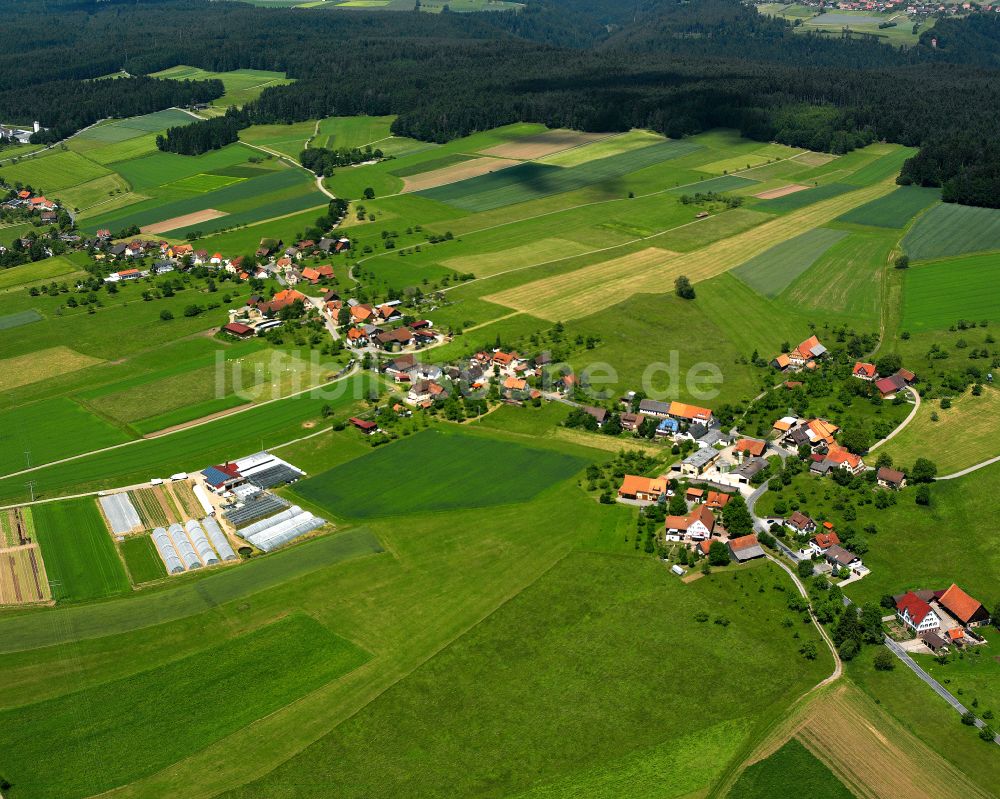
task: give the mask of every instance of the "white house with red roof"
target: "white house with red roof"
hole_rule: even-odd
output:
[[[911,591],[903,595],[896,603],[896,614],[906,627],[920,633],[939,629],[941,625],[941,618],[928,602],[918,596]]]
[[[701,504],[685,516],[667,516],[665,520],[665,538],[676,541],[686,538],[693,540],[704,540],[710,538],[715,528],[716,520],[711,510],[705,504]]]

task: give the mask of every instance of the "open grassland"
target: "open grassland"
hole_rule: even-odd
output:
[[[487,300],[552,320],[564,320],[586,315],[607,304],[621,301],[641,291],[669,290],[677,276],[685,275],[693,282],[707,279],[730,269],[782,242],[828,222],[853,207],[887,193],[892,188],[887,183],[855,190],[770,221],[743,233],[732,236],[702,249],[679,255],[649,247],[641,253],[578,269],[574,272],[540,280],[484,297]]]
[[[888,715],[896,723],[891,726],[879,723],[879,729],[905,729],[907,745],[898,747],[910,753],[907,761],[926,764],[912,773],[908,789],[914,793],[898,794],[889,798],[914,796],[918,799],[941,797],[994,797],[1000,780],[1000,764],[995,747],[980,740],[974,727],[962,725],[956,712],[939,697],[912,672],[899,664],[891,671],[876,671],[871,661],[875,650],[867,650],[862,656],[846,664],[847,675],[872,701],[877,702],[882,715]],[[854,727],[864,730],[855,720]]]
[[[686,253],[697,250],[710,244],[744,232],[773,219],[772,215],[744,208],[737,208],[699,220],[695,223],[684,224],[665,232],[657,241],[660,246],[673,251]]]
[[[988,710],[996,714],[996,708],[1000,708],[1000,661],[995,654],[996,647],[1000,639],[1000,634],[994,626],[988,626],[977,630],[987,641],[986,645],[968,648],[960,658],[955,652],[944,662],[939,662],[935,655],[914,655],[915,660],[933,677],[943,684],[948,685],[951,692],[960,696],[963,704],[972,707],[977,716],[982,717]],[[994,722],[987,719],[992,727]]]
[[[87,488],[108,488],[147,481],[152,477],[163,476],[179,471],[193,471],[214,463],[289,441],[315,431],[303,425],[320,420],[323,407],[328,405],[339,413],[347,413],[364,394],[365,381],[361,378],[351,378],[338,384],[329,398],[298,396],[263,405],[240,413],[238,418],[224,418],[166,436],[138,441],[115,450],[86,456],[63,464],[41,468],[31,473],[31,479],[36,480],[35,494],[50,497]],[[0,499],[22,499],[27,493],[24,476],[0,480]]]
[[[226,797],[339,795],[348,798],[377,794],[433,796],[478,794],[521,797],[616,796],[625,783],[631,795],[681,797],[713,780],[749,735],[759,708],[782,704],[828,669],[827,662],[810,663],[794,653],[800,643],[778,623],[784,595],[768,589],[781,576],[769,565],[703,579],[690,587],[669,578],[651,560],[578,552],[562,560],[537,581],[329,735],[263,779],[232,792]],[[713,662],[718,689],[701,699],[697,720],[678,710],[685,704],[681,693],[662,691],[705,662]],[[754,677],[778,656],[789,670],[781,682]],[[731,626],[700,624],[693,619],[698,610],[730,618]],[[673,624],[651,626],[644,621],[669,603]],[[693,766],[678,769],[679,755],[699,751]],[[518,769],[496,769],[496,764],[517,762]],[[311,775],[319,771],[325,774],[322,787]],[[632,645],[641,626],[642,647]],[[512,710],[531,705],[531,714]],[[421,739],[417,749],[404,742]],[[810,627],[798,631],[811,639]]]
[[[699,148],[698,144],[685,141],[666,141],[661,143],[592,161],[574,167],[564,168],[533,162],[525,163],[509,169],[421,192],[423,196],[470,211],[483,211],[569,191],[621,177],[627,174],[674,159]]]
[[[65,457],[124,442],[133,437],[121,429],[85,409],[69,398],[60,397],[3,410],[4,428],[3,445],[0,449],[0,475],[50,462]]]
[[[102,359],[85,355],[64,346],[58,346],[23,355],[0,359],[0,391],[4,391],[44,380],[54,376],[82,369],[102,362]]]
[[[753,347],[742,335],[732,338],[722,326],[724,321],[697,302],[692,303],[661,291],[638,294],[617,305],[594,308],[592,314],[567,324],[567,336],[598,336],[602,343],[570,359],[578,374],[586,375],[594,390],[610,398],[620,396],[626,391],[644,389],[654,397],[708,403],[736,402],[754,392],[754,377],[750,368],[738,360],[749,355]],[[709,364],[718,367],[720,373],[698,369]],[[604,364],[614,368],[610,377],[604,374]],[[772,347],[780,344],[780,327],[773,334],[779,337]],[[649,387],[643,385],[645,376]]]
[[[146,535],[141,535],[128,538],[119,545],[127,570],[134,585],[140,584],[157,580],[166,576],[166,570],[150,536]]]
[[[1000,390],[987,385],[979,397],[973,396],[970,391],[954,399],[950,408],[941,408],[939,400],[925,400],[916,416],[904,430],[884,446],[884,450],[890,454],[898,464],[911,464],[919,457],[931,457],[938,467],[939,475],[951,474],[1000,454]],[[931,414],[937,414],[938,421],[931,421]]]
[[[14,165],[6,165],[0,168],[0,175],[10,184],[17,182],[31,186],[37,192],[46,192],[57,196],[58,191],[103,177],[109,174],[110,170],[70,150],[55,150],[31,158],[25,159]]]
[[[83,498],[35,506],[32,510],[38,542],[41,548],[54,599],[69,601],[97,599],[119,595],[129,590],[129,582],[104,522],[93,498]]]
[[[307,141],[312,137],[315,129],[315,121],[305,121],[289,124],[254,125],[239,132],[239,136],[242,141],[281,153],[297,160],[301,152],[305,149]]]
[[[1000,321],[1000,259],[990,255],[977,255],[926,264],[909,269],[904,276],[902,325],[904,330],[917,331],[949,328],[960,319]]]
[[[940,199],[940,190],[915,186],[901,186],[886,196],[857,208],[841,216],[838,221],[863,225],[899,229],[905,227],[914,216],[929,207]]]
[[[49,700],[0,713],[0,738],[5,748],[16,748],[18,754],[5,757],[5,774],[24,796],[66,799],[103,792],[157,770],[213,742],[360,666],[369,655],[302,613],[148,671]],[[60,754],[53,758],[53,740],[61,740]],[[45,770],[37,767],[43,760],[49,762]],[[245,680],[254,690],[243,690]]]
[[[373,148],[381,148],[382,141],[392,136],[390,129],[396,115],[381,116],[377,117],[362,115],[347,117],[328,117],[320,120],[316,136],[309,144],[314,147],[324,147],[330,149],[351,148],[362,148],[370,143]]]
[[[0,291],[30,286],[30,285],[59,279],[60,283],[69,276],[81,271],[80,266],[73,261],[63,256],[57,256],[47,259],[0,270]],[[0,229],[0,236],[4,235],[2,229]]]
[[[727,795],[728,799],[772,799],[779,796],[803,792],[812,799],[854,799],[854,796],[820,760],[795,739],[791,739],[773,754],[747,768]]]
[[[774,298],[809,268],[832,247],[848,235],[845,231],[822,228],[815,228],[791,239],[786,240],[744,263],[732,270],[733,275],[764,296]]]
[[[301,482],[295,488],[296,493],[341,517],[366,518],[520,502],[530,499],[546,487],[567,478],[586,464],[582,459],[452,431],[430,430],[381,449],[358,461],[341,466]],[[361,486],[351,478],[359,469],[372,477]],[[420,464],[419,468],[400,471],[400,463]],[[386,493],[385,486],[392,484],[392,490]]]
[[[943,203],[921,216],[903,239],[903,248],[912,260],[929,260],[970,253],[991,251],[1000,249],[1000,209],[979,208],[951,203]]]
[[[778,296],[786,308],[832,313],[873,324],[878,320],[881,277],[898,237],[897,233],[853,233],[835,244]]]
[[[216,114],[220,114],[231,105],[240,106],[251,100],[256,99],[264,88],[290,84],[292,80],[285,77],[285,73],[262,70],[244,69],[222,72],[207,71],[197,67],[179,65],[155,73],[151,73],[151,77],[180,80],[200,80],[217,79],[221,81],[226,89],[224,95],[211,102],[212,109],[217,109]]]
[[[442,265],[462,273],[471,272],[480,278],[490,276],[509,269],[516,269],[589,252],[591,248],[584,244],[571,240],[556,238],[548,238],[498,252],[475,255],[457,256],[443,260]]]

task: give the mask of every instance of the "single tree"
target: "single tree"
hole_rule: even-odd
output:
[[[713,566],[722,566],[727,565],[730,561],[728,547],[720,541],[716,540],[710,544],[708,558],[708,562]]]
[[[675,278],[675,291],[678,296],[684,299],[694,299],[696,295],[695,291],[688,277],[682,275]]]

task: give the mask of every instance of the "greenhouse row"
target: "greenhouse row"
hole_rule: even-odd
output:
[[[303,511],[299,506],[292,506],[286,510],[266,519],[254,523],[239,531],[239,535],[258,548],[266,552],[273,550],[326,524],[325,520],[307,511]]]

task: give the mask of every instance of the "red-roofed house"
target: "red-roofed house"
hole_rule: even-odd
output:
[[[896,609],[897,615],[906,627],[913,629],[916,633],[939,629],[942,620],[929,604],[911,591],[903,595],[896,603]]]
[[[683,537],[694,540],[702,540],[710,538],[715,527],[715,518],[711,511],[705,504],[701,504],[685,516],[667,516],[665,520],[665,529],[666,537],[671,540],[679,540]]]
[[[874,364],[862,362],[856,362],[852,371],[854,377],[867,381],[873,381],[877,376],[877,371]]]
[[[734,452],[741,463],[748,454],[752,458],[761,457],[766,450],[767,446],[766,441],[749,438],[741,438],[734,446]]]
[[[667,481],[663,478],[650,478],[632,475],[625,475],[621,486],[618,491],[619,498],[634,500],[654,502],[667,493]]]
[[[809,541],[809,548],[813,555],[818,556],[824,555],[831,546],[840,544],[841,542],[836,532],[831,531],[819,533]]]

